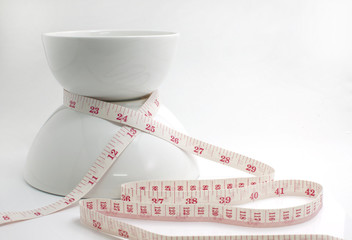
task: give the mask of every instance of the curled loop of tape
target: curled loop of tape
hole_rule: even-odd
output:
[[[324,235],[302,235],[228,236],[167,236],[147,231],[120,221],[116,217],[174,221],[208,221],[254,227],[269,227],[282,226],[300,223],[308,220],[316,215],[322,207],[323,191],[321,184],[303,180],[284,180],[274,181],[274,169],[268,165],[253,159],[188,136],[152,119],[160,105],[158,91],[152,94],[138,111],[133,110],[114,104],[74,94],[64,90],[64,105],[73,110],[125,125],[120,130],[116,132],[82,180],[67,196],[52,204],[34,210],[18,212],[0,212],[0,224],[4,224],[44,216],[63,209],[77,202],[92,189],[127,146],[133,141],[140,131],[146,132],[171,143],[187,152],[248,173],[254,177],[242,178],[198,180],[156,180],[132,182],[121,185],[122,200],[102,199],[87,199],[79,201],[81,222],[98,231],[124,238],[149,240],[154,239],[203,239],[228,239],[237,240],[242,239],[253,240],[258,239],[267,240],[271,239],[286,240],[336,240],[340,238]],[[236,205],[266,198],[283,196],[304,196],[310,199],[306,204],[287,208],[275,209],[261,209],[241,208]]]

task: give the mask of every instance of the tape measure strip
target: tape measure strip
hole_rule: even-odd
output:
[[[116,132],[107,145],[103,150],[87,173],[71,192],[63,198],[56,202],[39,208],[26,211],[12,212],[0,212],[0,225],[45,216],[64,209],[78,201],[93,188],[96,183],[102,178],[105,173],[127,146],[133,139],[127,136],[126,133],[131,132],[135,136],[140,132],[134,128],[132,131],[130,127],[124,126]],[[139,110],[146,115],[151,116],[155,114],[159,107],[153,104],[152,103],[159,98],[158,92],[154,92],[147,100]],[[64,102],[66,102],[71,109],[75,109],[77,105],[76,104],[82,101],[86,101],[80,96],[75,96],[67,102],[66,96],[64,93]],[[91,110],[93,112],[100,110],[95,109]],[[93,98],[91,101],[96,102]],[[113,150],[118,148],[119,151]],[[108,103],[103,103],[104,106]],[[110,104],[108,110],[109,113]]]
[[[63,199],[54,204],[31,211],[12,213],[0,213],[0,224],[33,218],[48,214],[62,209],[82,198],[101,178],[108,168],[124,149],[135,137],[139,130],[149,133],[165,140],[188,152],[246,172],[256,177],[248,178],[209,180],[175,181],[142,181],[123,184],[122,189],[122,200],[98,199],[81,200],[80,205],[82,222],[95,229],[104,232],[131,239],[243,239],[244,236],[212,237],[173,237],[154,234],[118,221],[111,217],[125,217],[160,220],[197,221],[211,221],[250,226],[278,226],[298,223],[309,219],[318,213],[322,205],[322,186],[314,182],[298,180],[273,181],[274,169],[263,163],[222,148],[201,141],[174,130],[150,118],[159,106],[158,92],[153,93],[140,110],[136,111],[116,105],[64,91],[64,105],[77,111],[89,114],[112,121],[128,125],[120,130],[104,150],[88,173],[73,191]],[[301,206],[282,209],[249,209],[236,207],[232,205],[282,195],[308,196],[312,201]],[[271,236],[246,236],[246,239],[339,239],[323,235],[273,235]]]

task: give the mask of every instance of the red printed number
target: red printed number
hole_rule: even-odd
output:
[[[156,106],[159,106],[159,102],[156,98],[154,102]]]
[[[275,191],[276,196],[277,195],[281,195],[284,194],[283,188],[277,188]]]
[[[258,199],[259,195],[258,192],[254,192],[256,193],[252,193],[250,197],[251,200]]]
[[[122,195],[121,198],[122,201],[131,201],[130,196],[126,195]]]
[[[91,179],[93,180],[90,180],[87,182],[93,185],[98,179],[96,176],[92,176]]]
[[[126,122],[127,120],[127,116],[123,116],[120,112],[118,115],[117,113],[117,119],[116,117],[117,120]]]
[[[121,229],[118,229],[118,235],[125,238],[129,238],[129,236],[128,232]]]
[[[91,106],[90,109],[92,110],[88,111],[93,114],[98,114],[99,112],[99,108],[97,107]]]
[[[10,220],[10,217],[8,216],[3,216],[3,219],[6,220]]]
[[[70,100],[70,104],[69,107],[74,108],[75,108],[76,102],[72,100]]]
[[[151,132],[155,132],[155,126],[149,125],[151,124],[146,124],[147,128],[146,126],[146,130],[150,131]]]
[[[171,142],[175,142],[173,143],[178,144],[179,143],[179,139],[173,136],[171,136]]]
[[[315,190],[313,189],[309,189],[309,188],[305,191],[306,195],[311,196],[315,196]]]
[[[145,115],[145,116],[150,117],[152,116],[152,112],[151,114],[148,110],[146,114]]]
[[[101,229],[101,223],[95,220],[93,220],[93,227],[98,228],[96,229]]]
[[[159,198],[154,198],[151,200],[155,203],[163,204],[161,203],[163,203],[163,199]]]
[[[204,149],[205,148],[203,148],[196,146],[194,148],[194,152],[199,154],[203,154],[202,153]]]
[[[137,132],[135,129],[131,128],[129,132],[126,134],[128,135],[132,138],[133,136],[134,138],[134,136]]]
[[[197,198],[186,198],[186,204],[197,204]]]
[[[231,201],[231,197],[220,197],[219,199],[219,203],[222,204],[230,203]]]
[[[114,159],[118,153],[119,152],[114,149],[113,148],[108,156],[109,158]]]
[[[66,202],[65,200],[65,204],[69,205],[70,204],[74,202],[76,200],[73,198],[68,199]]]
[[[227,164],[230,162],[230,157],[225,157],[227,156],[222,155],[220,161]]]
[[[250,164],[247,164],[247,166],[246,170],[254,173],[255,171],[256,173],[256,167]]]

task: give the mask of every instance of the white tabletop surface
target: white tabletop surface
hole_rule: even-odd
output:
[[[184,235],[203,234],[201,235],[260,234],[322,233],[342,237],[346,234],[346,226],[351,223],[346,218],[346,213],[352,209],[343,209],[351,196],[350,183],[346,179],[352,167],[348,157],[352,154],[351,145],[351,135],[348,131],[342,132],[337,137],[333,133],[333,128],[340,128],[341,124],[333,118],[338,114],[346,114],[333,107],[319,113],[319,107],[313,107],[309,96],[315,93],[306,88],[290,89],[290,92],[308,91],[305,95],[292,99],[280,95],[281,99],[273,102],[267,97],[255,101],[247,95],[257,96],[268,90],[263,87],[244,91],[238,95],[229,96],[226,100],[211,101],[202,93],[198,91],[199,99],[203,99],[204,103],[188,103],[181,100],[177,103],[184,107],[179,113],[188,112],[197,124],[192,124],[189,120],[186,126],[192,134],[208,141],[256,158],[269,164],[276,168],[276,179],[305,179],[319,182],[325,187],[323,210],[313,219],[309,222],[297,225],[278,228],[263,228],[257,229],[212,223],[183,223],[130,220],[126,221],[149,230],[161,233],[174,235],[179,234]],[[54,196],[34,189],[25,183],[22,174],[27,152],[29,146],[11,145],[3,134],[0,142],[2,147],[0,167],[0,188],[1,194],[0,209],[5,211],[31,209],[58,200],[59,196]],[[36,232],[37,239],[65,239],[68,235],[72,239],[106,239],[110,237],[98,234],[80,224],[78,206],[76,205],[71,208],[49,216],[33,220],[2,226],[0,232],[3,239],[20,239]],[[201,178],[239,176],[239,174],[222,166],[199,159]],[[302,201],[302,199],[288,198],[280,198],[254,203],[255,207],[280,207],[292,206]],[[18,138],[22,136],[15,123],[6,122],[7,126],[1,125],[2,132],[9,131],[7,138],[11,139],[15,134]],[[165,99],[178,95],[176,91],[167,96],[162,94]],[[6,116],[5,121],[10,120],[13,116]],[[203,106],[208,106],[210,110],[205,111]],[[287,107],[300,109],[290,111]],[[199,107],[199,112],[190,109]],[[277,89],[276,95],[284,89]],[[19,105],[18,111],[22,110]],[[289,123],[286,119],[291,119]],[[299,112],[300,116],[295,115]]]
[[[50,31],[105,28],[174,30],[182,33],[172,69],[160,90],[163,102],[179,119],[192,136],[265,162],[276,169],[276,179],[305,179],[320,182],[324,187],[324,205],[320,213],[309,222],[287,227],[257,229],[212,223],[157,222],[153,221],[125,220],[149,230],[173,235],[208,234],[279,234],[302,233],[328,234],[352,240],[351,226],[352,206],[352,182],[350,178],[352,170],[352,55],[351,1],[225,1],[221,4],[194,0],[184,4],[179,1],[111,1],[44,1],[34,0],[29,4],[23,0],[14,1],[2,0],[0,6],[0,211],[25,210],[51,203],[60,197],[37,191],[24,182],[23,173],[27,152],[37,132],[54,110],[61,104],[62,90],[49,71],[41,44],[40,33]],[[102,235],[80,224],[78,205],[43,218],[0,226],[0,239],[85,239],[113,239],[113,237]],[[201,178],[238,175],[231,171],[204,161],[200,161]],[[257,202],[254,206],[282,206],[293,205],[302,200],[281,198]]]

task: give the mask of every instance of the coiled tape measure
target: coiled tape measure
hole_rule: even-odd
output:
[[[205,236],[169,236],[153,233],[117,220],[115,217],[174,221],[207,221],[254,227],[271,227],[295,224],[309,220],[317,214],[322,207],[323,190],[321,185],[314,182],[302,180],[284,180],[274,181],[274,169],[266,164],[253,159],[188,136],[153,120],[152,116],[156,113],[160,105],[158,91],[152,93],[140,109],[136,111],[114,104],[74,94],[64,90],[64,105],[73,110],[125,125],[116,132],[87,173],[74,189],[66,196],[57,202],[33,210],[17,212],[0,212],[0,225],[45,216],[63,209],[79,201],[81,222],[98,231],[128,239],[149,240],[155,239],[190,240],[206,240],[210,239],[235,240],[339,240],[342,239],[326,235],[291,235]],[[81,200],[96,184],[123,151],[133,140],[140,131],[146,132],[171,143],[187,152],[248,173],[255,177],[208,180],[185,180],[145,181],[129,182],[121,186],[121,200],[117,200],[97,198]],[[281,196],[304,196],[309,198],[309,202],[299,206],[277,209],[255,209],[238,207],[235,205],[267,198]]]

